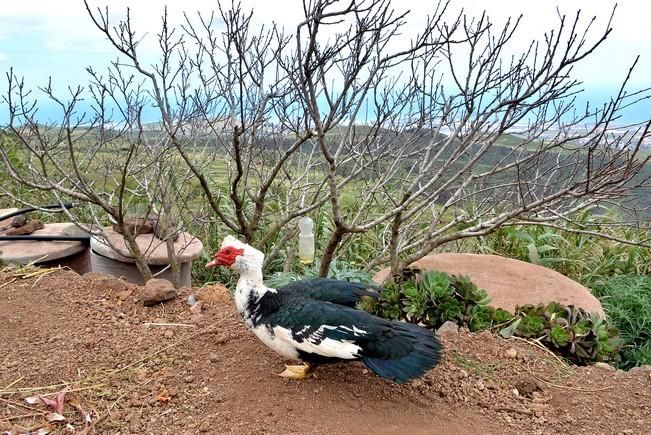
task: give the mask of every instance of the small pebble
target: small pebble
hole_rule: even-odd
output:
[[[164,334],[164,337],[168,339],[172,338],[174,336],[174,332],[171,330],[166,330]]]
[[[517,358],[518,354],[517,350],[513,348],[509,348],[505,353],[508,358],[513,359]]]
[[[186,383],[193,383],[195,381],[195,377],[193,375],[190,375],[186,376],[185,379],[184,379]]]
[[[187,304],[191,306],[195,305],[197,302],[198,301],[195,295],[194,294],[190,294],[187,299]]]
[[[219,356],[215,353],[211,353],[208,358],[211,363],[216,363],[220,361],[220,360]]]

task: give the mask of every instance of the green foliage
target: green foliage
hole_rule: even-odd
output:
[[[372,312],[389,319],[405,319],[415,323],[421,323],[432,328],[438,328],[445,322],[449,320],[469,327],[472,331],[476,331],[489,328],[494,324],[496,310],[488,306],[489,299],[485,291],[477,287],[467,277],[450,275],[442,272],[424,272],[415,280],[404,281],[401,286],[389,285],[381,295],[380,300],[371,308]],[[501,309],[496,320],[502,323],[507,320],[507,313]]]
[[[500,333],[505,337],[513,335],[535,339],[554,351],[578,364],[584,364],[601,361],[617,361],[622,343],[618,329],[610,325],[608,321],[573,306],[566,306],[556,303],[551,303],[547,305],[528,305],[516,308],[516,319],[520,319],[515,327],[503,329]]]
[[[303,266],[301,270],[290,272],[277,272],[270,275],[265,281],[265,285],[273,288],[277,288],[287,284],[293,281],[307,279],[318,278],[320,264],[318,261],[311,265]],[[345,261],[333,261],[330,266],[328,277],[334,279],[358,282],[372,283],[372,276],[365,272],[359,270]]]
[[[600,300],[610,319],[619,329],[626,346],[623,351],[620,366],[625,369],[640,365],[651,364],[651,275],[645,276],[621,277],[607,278],[593,287],[593,292]]]
[[[490,307],[487,293],[475,285],[466,277],[430,271],[419,274],[416,278],[404,281],[400,286],[390,285],[381,293],[379,301],[363,306],[374,314],[393,320],[405,320],[437,330],[445,321],[451,321],[459,325],[467,326],[472,332],[489,329],[498,330],[503,337],[517,336],[536,340],[555,352],[578,364],[584,364],[600,361],[616,361],[622,344],[618,330],[607,321],[575,307],[552,303],[545,305],[516,307],[515,316],[504,309]]]

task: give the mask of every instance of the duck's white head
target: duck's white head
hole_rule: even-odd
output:
[[[232,236],[227,236],[224,240],[220,249],[214,256],[213,260],[206,264],[206,268],[218,266],[224,266],[232,268],[241,274],[262,269],[264,258],[264,254],[258,250],[245,243],[241,242]]]

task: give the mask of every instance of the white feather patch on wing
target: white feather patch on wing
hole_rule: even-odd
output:
[[[299,356],[294,345],[290,342],[270,333],[266,326],[260,325],[251,329],[254,333],[264,344],[277,353],[289,359],[294,359],[298,360]],[[274,333],[277,327],[274,329]]]
[[[273,331],[277,339],[291,344],[295,348],[305,352],[316,354],[327,357],[346,359],[358,359],[361,352],[361,347],[348,340],[336,340],[329,338],[322,338],[326,329],[331,330],[342,329],[354,332],[352,328],[326,325],[322,325],[302,342],[298,342],[293,339],[291,330],[278,326],[274,327]],[[353,335],[361,335],[358,333]]]

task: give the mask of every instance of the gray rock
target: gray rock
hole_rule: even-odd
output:
[[[144,306],[151,306],[176,298],[178,293],[170,281],[163,279],[151,279],[145,284],[145,288],[142,294],[142,297]]]
[[[451,321],[446,321],[437,331],[437,335],[441,336],[452,335],[458,335],[459,331],[459,326],[453,322]]]

